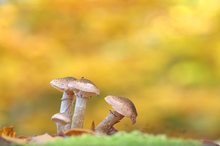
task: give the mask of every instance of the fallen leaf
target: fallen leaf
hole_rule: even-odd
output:
[[[16,132],[14,131],[14,127],[12,126],[8,127],[4,127],[1,129],[0,130],[0,136],[16,137],[14,136],[16,136]]]
[[[3,145],[12,144],[25,144],[27,143],[27,139],[25,138],[20,139],[22,138],[16,138],[16,132],[14,131],[14,127],[12,126],[8,127],[4,127],[1,129],[0,130],[0,137],[1,143],[0,141],[1,146]]]
[[[91,134],[95,135],[95,132],[94,132],[90,130],[84,129],[74,128],[76,129],[72,129],[65,131],[64,130],[64,134],[63,132],[64,136],[78,136],[84,134]]]
[[[26,144],[27,143],[27,139],[21,139],[14,137],[13,137],[2,135],[1,138],[2,138],[9,143],[14,144]]]
[[[53,137],[50,135],[46,133],[45,134],[32,137],[28,139],[28,143],[35,144],[41,144],[53,141],[62,138],[60,137]]]

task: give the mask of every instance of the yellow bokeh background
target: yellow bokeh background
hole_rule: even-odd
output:
[[[0,122],[0,126],[14,125],[19,135],[34,135],[46,132],[55,133],[55,124],[50,120],[51,116],[59,111],[60,101],[62,93],[49,86],[49,82],[55,78],[69,76],[79,78],[83,76],[94,82],[101,89],[101,95],[93,98],[88,103],[85,120],[85,128],[89,128],[93,119],[97,125],[108,113],[111,108],[103,99],[108,94],[128,97],[135,103],[138,113],[137,123],[133,126],[128,119],[123,119],[116,127],[121,130],[131,131],[137,129],[149,133],[163,133],[173,136],[204,138],[220,138],[220,132],[220,50],[220,0],[124,0],[120,1],[112,0],[56,0],[52,1],[46,0],[0,0]]]

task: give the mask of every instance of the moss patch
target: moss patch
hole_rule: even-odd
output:
[[[160,135],[156,136],[148,134],[144,134],[136,131],[131,133],[120,132],[112,136],[102,136],[86,135],[71,137],[66,138],[42,145],[45,146],[201,146],[201,144],[199,141],[191,140],[186,140],[174,138],[169,138],[164,135]],[[38,145],[30,145],[33,146],[40,146]]]

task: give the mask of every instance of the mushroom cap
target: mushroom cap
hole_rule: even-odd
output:
[[[136,123],[136,121],[137,113],[136,108],[132,101],[127,98],[123,97],[109,95],[105,97],[105,101],[110,105],[111,105],[113,109],[122,115],[126,117],[129,117],[131,119],[132,123],[132,124]]]
[[[65,124],[70,123],[70,119],[63,113],[56,113],[58,114],[54,114],[51,118],[52,121],[56,123],[61,123]]]
[[[62,92],[69,90],[68,83],[77,79],[73,77],[65,77],[63,78],[58,78],[51,81],[50,84],[51,86]]]
[[[99,95],[100,93],[99,89],[98,89],[94,83],[87,79],[83,78],[82,78],[78,80],[75,80],[71,81],[68,85],[68,87],[76,92],[82,91],[79,93],[83,94],[84,97],[87,97]]]

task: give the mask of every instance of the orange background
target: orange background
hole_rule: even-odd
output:
[[[219,89],[220,79],[220,1],[216,0],[147,0],[124,0],[120,1],[112,0],[56,0],[52,1],[46,0],[8,1],[4,0],[0,2],[0,126],[14,125],[19,135],[32,135],[46,132],[55,133],[55,124],[50,120],[51,116],[59,111],[60,101],[62,93],[49,86],[49,82],[54,78],[72,76],[79,78],[83,76],[93,81],[101,89],[101,95],[90,100],[86,113],[85,128],[89,128],[93,119],[97,125],[106,115],[111,107],[102,99],[108,94],[129,97],[135,104],[139,113],[136,125],[132,125],[128,119],[123,119],[116,127],[121,130],[132,130],[137,129],[150,133],[165,133],[170,135],[202,138],[206,137],[213,138],[220,138],[220,93]]]

